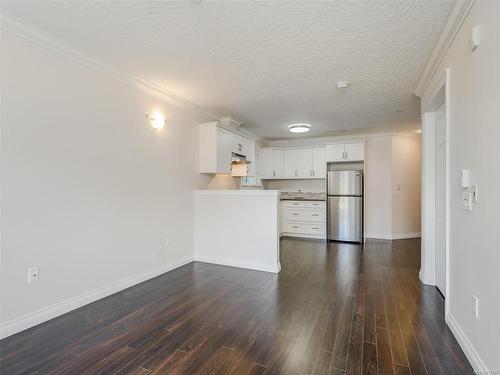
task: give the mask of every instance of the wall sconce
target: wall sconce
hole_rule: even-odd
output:
[[[152,115],[146,114],[146,117],[149,123],[155,130],[159,130],[163,128],[165,125],[165,120],[164,116],[160,113],[156,113]]]

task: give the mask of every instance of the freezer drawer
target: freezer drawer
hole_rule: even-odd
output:
[[[346,171],[328,171],[328,195],[350,195],[359,196],[363,195],[363,175],[362,171],[352,170]]]
[[[328,237],[330,240],[362,242],[362,210],[363,202],[362,197],[328,197]]]

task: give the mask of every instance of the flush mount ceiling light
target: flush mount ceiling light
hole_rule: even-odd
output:
[[[336,87],[339,89],[347,89],[349,86],[349,82],[345,81],[339,81],[338,83],[337,81]]]
[[[164,116],[160,113],[156,113],[151,115],[147,114],[146,113],[146,117],[149,123],[155,130],[159,130],[163,128],[165,124],[165,120]]]
[[[304,133],[309,131],[311,127],[311,125],[306,123],[295,123],[297,124],[292,124],[288,126],[288,130],[293,133]]]

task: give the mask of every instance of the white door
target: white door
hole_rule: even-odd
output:
[[[435,113],[436,151],[435,165],[436,197],[435,207],[436,211],[436,245],[435,249],[436,253],[436,285],[441,292],[446,298],[446,148],[445,103]]]
[[[334,145],[328,145],[326,149],[326,158],[327,162],[342,161],[344,161],[344,153],[345,149],[344,148],[344,144],[336,144]]]
[[[313,177],[313,149],[299,149],[297,157],[298,161],[297,166],[297,176],[304,178],[309,178]]]
[[[297,150],[285,150],[284,153],[284,177],[287,178],[292,178],[297,177],[297,165],[298,161],[297,154]]]
[[[284,174],[284,151],[282,150],[273,150],[271,151],[272,159],[272,165],[273,169],[272,176],[274,178],[283,178]]]
[[[363,161],[364,159],[364,143],[347,143],[349,144],[345,144],[345,160],[348,161]]]
[[[312,173],[314,178],[326,178],[326,152],[325,148],[314,148],[312,153],[313,159],[313,173]]]

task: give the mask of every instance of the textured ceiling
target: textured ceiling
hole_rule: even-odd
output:
[[[104,1],[55,2],[3,1],[2,9],[42,29],[79,49],[108,63],[154,82],[220,116],[230,115],[243,122],[251,131],[264,138],[279,138],[294,137],[285,129],[290,122],[310,122],[313,130],[307,136],[322,136],[362,128],[411,129],[419,122],[419,101],[412,93],[452,4],[448,1],[373,1],[287,2],[132,1],[128,2]],[[336,90],[335,83],[347,79],[352,85],[347,91]],[[405,109],[401,115],[394,112],[399,109]]]

